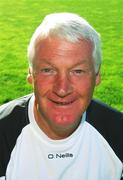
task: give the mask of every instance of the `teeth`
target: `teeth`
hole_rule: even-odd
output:
[[[56,104],[61,105],[67,105],[73,103],[71,102],[55,102]]]
[[[73,103],[73,101],[68,102],[64,102],[56,101],[50,99],[50,101],[51,101],[56,104],[58,105],[65,106],[63,105],[68,105]]]
[[[64,105],[68,104],[70,103],[64,102],[57,102],[57,104]]]

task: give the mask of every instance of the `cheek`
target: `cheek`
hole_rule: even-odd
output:
[[[82,96],[86,95],[84,96],[90,96],[88,97],[92,96],[95,85],[95,83],[94,79],[87,78],[89,79],[84,79],[80,81],[77,81],[75,85],[76,91]]]
[[[78,108],[76,109],[76,113],[80,112],[84,112],[87,108],[92,98],[94,89],[94,81],[90,81],[90,80],[88,81],[84,81],[80,83],[77,83],[76,86],[76,91],[78,95],[79,93],[79,105],[77,106]]]
[[[51,79],[47,79],[42,77],[43,78],[39,78],[37,77],[35,78],[34,79],[34,91],[39,94],[41,95],[45,95],[47,91],[50,91],[48,90],[52,89],[52,85],[53,83]]]

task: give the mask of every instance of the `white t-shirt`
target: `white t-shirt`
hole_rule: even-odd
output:
[[[81,122],[78,128],[72,135],[65,139],[61,140],[53,140],[46,136],[43,132],[38,126],[35,120],[33,112],[34,101],[34,97],[30,100],[28,112],[30,123],[26,126],[23,129],[12,152],[10,160],[7,169],[6,180],[120,180],[122,171],[122,163],[115,154],[114,152],[107,142],[97,130],[87,122],[85,121],[86,117],[86,112],[83,114]]]

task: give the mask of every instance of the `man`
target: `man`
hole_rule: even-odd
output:
[[[69,13],[55,13],[47,16],[36,30],[33,35],[28,48],[29,66],[28,82],[33,86],[34,94],[17,99],[2,106],[0,110],[0,139],[1,143],[0,152],[0,180],[69,180],[120,180],[122,176],[123,148],[122,138],[123,132],[123,114],[97,101],[91,100],[95,86],[100,83],[100,70],[101,60],[100,37],[98,33],[82,18],[75,14]]]

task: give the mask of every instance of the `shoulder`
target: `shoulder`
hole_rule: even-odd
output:
[[[97,100],[92,100],[88,108],[87,113],[87,121],[98,130],[98,131],[106,140],[110,145],[120,159],[123,161],[123,143],[122,139],[123,135],[123,113],[113,108],[112,108],[104,103],[101,102]]]
[[[25,126],[23,125],[29,122],[25,122],[28,121],[27,115],[28,111],[28,102],[31,96],[32,95],[28,95],[23,97],[22,97],[9,102],[1,106],[0,107],[0,130],[5,133],[5,131],[7,132],[11,130],[11,134],[12,132],[12,130],[17,128],[17,126],[21,128],[21,126]]]
[[[93,116],[96,117],[100,117],[102,119],[109,118],[109,122],[110,121],[118,119],[122,122],[120,123],[123,123],[123,113],[118,111],[119,110],[117,110],[113,108],[98,100],[92,100],[88,108],[88,114],[93,117]]]
[[[17,110],[22,109],[25,107],[26,107],[26,105],[31,96],[31,94],[29,95],[27,95],[11,101],[7,103],[0,106],[0,120],[8,116],[12,113]]]
[[[23,97],[22,97],[9,102],[1,106],[0,107],[0,139],[1,145],[0,150],[0,154],[2,154],[2,157],[0,157],[0,176],[2,176],[6,173],[5,172],[10,156],[11,152],[13,149],[15,145],[16,141],[22,130],[29,122],[28,117],[28,102],[31,96],[32,95],[28,95]]]
[[[25,96],[11,101],[7,103],[2,105],[1,107],[0,105],[0,131],[6,133],[8,133],[10,130],[11,134],[13,131],[11,131],[17,128],[17,127],[21,129],[21,127],[22,127],[26,124],[28,124],[28,102],[32,95],[31,94],[26,96]]]

